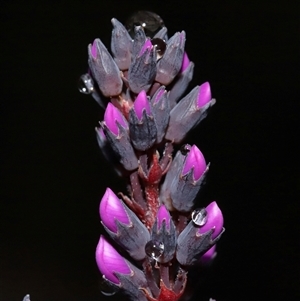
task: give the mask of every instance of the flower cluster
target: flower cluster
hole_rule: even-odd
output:
[[[92,95],[105,110],[104,119],[96,130],[99,145],[105,157],[112,162],[119,175],[129,178],[128,195],[121,194],[117,195],[108,187],[101,201],[99,210],[101,222],[108,236],[101,236],[96,251],[96,261],[106,286],[113,292],[120,290],[126,294],[134,301],[177,301],[183,295],[187,280],[187,271],[191,266],[212,260],[215,255],[215,244],[224,230],[222,213],[216,202],[212,202],[205,208],[195,208],[195,201],[209,168],[202,153],[196,145],[183,145],[173,157],[174,146],[182,142],[190,130],[196,126],[207,115],[208,109],[216,102],[211,96],[210,86],[208,82],[196,87],[182,99],[182,97],[193,75],[194,64],[189,59],[185,50],[186,35],[184,31],[176,33],[168,40],[167,29],[158,15],[148,12],[140,12],[134,16],[127,28],[115,19],[111,19],[113,27],[110,53],[100,39],[96,39],[88,48],[89,73],[81,76],[81,92]]]

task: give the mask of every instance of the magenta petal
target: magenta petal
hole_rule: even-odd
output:
[[[104,120],[105,122],[110,131],[116,135],[120,134],[119,133],[119,129],[116,122],[117,120],[123,128],[128,128],[128,126],[127,122],[122,114],[115,106],[110,103],[109,102],[105,111],[104,118]]]
[[[145,53],[145,52],[147,49],[151,49],[153,46],[150,39],[147,39],[143,46],[142,47],[140,52],[140,56]]]
[[[102,274],[109,280],[116,284],[120,284],[120,282],[113,272],[117,272],[121,274],[130,274],[131,270],[125,260],[107,241],[103,236],[101,236],[98,244],[96,250],[96,261],[99,269]]]
[[[91,48],[91,53],[92,55],[96,60],[97,56],[97,44],[95,39],[94,41]]]
[[[205,171],[207,167],[204,156],[203,155],[196,145],[193,145],[190,150],[188,154],[183,168],[182,175],[184,175],[188,173],[192,168],[194,168],[193,172],[194,180],[196,181],[202,176]]]
[[[190,61],[188,57],[186,52],[184,52],[184,54],[182,64],[180,71],[180,73],[184,72],[186,70],[190,63]]]
[[[167,230],[170,230],[170,215],[168,211],[165,206],[166,205],[162,205],[159,209],[157,213],[157,214],[158,229],[161,229],[163,220],[167,221],[166,222],[166,226]]]
[[[150,116],[151,112],[149,102],[145,91],[143,89],[138,95],[134,102],[134,110],[139,120],[141,120],[143,115],[143,110],[145,110],[148,116],[149,114]]]
[[[115,222],[115,220],[117,220],[122,223],[127,225],[131,223],[130,222],[126,212],[120,200],[119,199],[110,188],[107,188],[105,193],[101,200],[99,209],[100,217],[103,223],[107,228],[115,233],[117,232],[117,226]]]
[[[212,99],[211,94],[210,86],[208,82],[204,82],[199,88],[199,92],[198,95],[197,104],[198,108],[200,108],[204,106]]]
[[[215,229],[215,230],[212,235],[213,239],[217,237],[222,231],[224,222],[222,213],[216,202],[215,201],[211,203],[206,207],[207,213],[207,220],[204,226],[200,227],[199,229],[199,233],[205,233],[213,228]]]

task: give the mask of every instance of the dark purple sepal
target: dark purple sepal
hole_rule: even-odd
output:
[[[117,243],[125,250],[126,250],[131,257],[132,258],[139,261],[144,259],[146,255],[145,251],[145,247],[146,243],[150,240],[150,234],[146,227],[132,211],[120,200],[120,202],[123,206],[128,216],[130,222],[129,225],[124,224],[115,219],[115,223],[117,227],[117,231],[116,233],[110,230],[105,226],[103,222],[101,222],[106,231],[113,240]]]
[[[137,94],[143,90],[148,91],[152,84],[155,78],[156,72],[156,52],[154,47],[146,48],[144,52],[140,53],[133,59],[128,71],[128,83],[130,90]]]
[[[111,21],[114,27],[112,32],[111,45],[111,50],[115,61],[120,70],[126,70],[129,68],[131,61],[131,56],[132,46],[133,42],[128,32],[122,23],[120,23],[117,19],[113,18]]]
[[[155,143],[157,136],[157,131],[153,115],[148,115],[144,109],[142,112],[142,117],[143,118],[139,119],[133,107],[129,112],[129,126],[130,138],[133,145],[135,149],[142,151],[148,150]]]
[[[157,72],[155,80],[165,86],[172,82],[172,81],[179,72],[181,68],[184,54],[185,38],[185,33],[183,30],[181,33],[177,32],[167,41],[166,50],[164,54],[157,64]]]
[[[130,171],[136,169],[138,166],[138,161],[133,148],[130,142],[128,131],[125,129],[116,121],[117,125],[119,129],[119,133],[118,136],[117,136],[109,130],[104,121],[103,123],[102,121],[101,125],[104,131],[105,135],[111,146],[111,147],[117,155],[120,162],[125,169]]]
[[[115,272],[115,274],[118,278],[120,280],[121,286],[120,284],[121,290],[122,292],[130,298],[130,300],[135,301],[147,301],[147,299],[144,293],[144,290],[149,291],[148,284],[147,286],[147,281],[143,272],[134,266],[132,264],[128,263],[132,272],[128,275],[122,274]]]
[[[199,226],[195,225],[192,219],[178,237],[177,242],[176,258],[179,263],[184,266],[190,266],[196,263],[199,259],[199,257],[206,253],[220,238],[225,229],[213,240],[212,236],[214,232],[214,228],[202,234],[199,233]]]
[[[158,227],[158,223],[157,218],[152,228],[151,239],[151,240],[161,242],[164,246],[164,250],[161,256],[160,255],[157,259],[158,262],[165,263],[170,262],[173,258],[175,253],[176,247],[176,228],[171,218],[169,221],[169,227],[167,227],[166,222],[166,220],[163,220],[160,228]]]
[[[162,185],[161,184],[160,195],[160,199],[169,211],[173,211],[175,210],[172,203],[171,194],[171,189],[174,179],[179,177],[183,168],[184,162],[185,162],[186,154],[179,150],[176,154],[167,173],[164,181]],[[191,148],[191,146],[187,144],[183,147],[185,147],[187,151]]]
[[[181,212],[189,212],[193,208],[196,197],[201,187],[205,181],[206,175],[209,169],[209,165],[208,164],[205,171],[198,180],[194,180],[193,169],[188,172],[187,174],[183,175],[179,174],[176,176],[171,184],[170,191],[170,199],[171,197],[173,207],[177,210]]]
[[[207,103],[203,106],[199,108],[197,105],[197,101],[199,90],[199,86],[196,86],[190,93],[177,103],[177,105],[171,110],[170,115],[170,119],[168,128],[166,133],[165,138],[175,143],[179,143],[185,138],[186,134],[202,120],[207,116],[208,109],[216,103],[215,99],[212,99]]]
[[[166,91],[164,86],[161,86],[156,92],[151,99],[150,104],[151,102],[151,107],[153,114],[157,130],[157,136],[156,143],[160,143],[164,137],[169,122],[170,114],[169,95]]]
[[[194,63],[190,62],[189,66],[181,73],[177,76],[176,80],[169,93],[169,97],[168,97],[170,104],[172,110],[175,106],[177,102],[184,93],[193,77],[194,67]]]
[[[119,70],[117,65],[104,45],[100,40],[101,39],[96,39],[93,43],[88,46],[88,51],[89,59],[88,61],[90,70],[100,89],[104,96],[108,97],[118,95],[121,93],[123,84],[120,74],[120,70]]]
[[[126,260],[125,260],[130,269],[131,273],[129,275],[123,274],[116,272],[114,274],[120,282],[118,285],[114,283],[108,279],[103,275],[102,280],[105,284],[111,291],[123,293],[129,297],[133,301],[148,301],[144,294],[142,290],[149,290],[145,276],[143,272],[139,269],[130,263]]]

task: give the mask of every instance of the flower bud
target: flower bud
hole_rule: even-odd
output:
[[[120,70],[126,70],[129,68],[131,61],[131,56],[132,46],[133,42],[128,32],[121,22],[114,18],[111,21],[114,27],[113,32],[112,30],[111,46],[111,50],[115,61]]]
[[[156,126],[157,130],[157,136],[156,143],[160,143],[164,137],[168,125],[170,114],[170,109],[168,96],[164,86],[161,86],[156,92],[153,96],[151,100],[151,106]]]
[[[185,266],[188,266],[193,264],[197,261],[199,257],[206,253],[219,239],[224,231],[223,224],[223,216],[221,211],[215,202],[213,202],[206,207],[207,215],[207,219],[204,225],[200,226],[193,220],[191,220],[184,230],[180,234],[177,240],[177,244],[176,257],[179,263]]]
[[[146,243],[150,240],[150,236],[149,232],[142,222],[138,218],[109,188],[107,188],[105,193],[100,203],[99,211],[103,226],[112,239],[120,245],[123,249],[127,251],[132,258],[136,260],[141,260],[146,257],[145,251],[145,247]]]
[[[123,127],[124,129],[128,129],[128,124],[124,117],[121,113],[115,106],[110,103],[108,103],[104,116],[104,120],[108,128],[111,132],[117,136],[119,135],[119,125]]]
[[[155,143],[157,136],[157,131],[155,123],[154,118],[151,112],[149,101],[147,97],[146,93],[143,89],[138,95],[136,99],[132,108],[129,113],[129,125],[130,137],[135,149],[139,150],[144,151],[148,149]]]
[[[109,103],[106,109],[104,117],[104,122],[101,123],[105,135],[110,144],[111,147],[117,156],[120,162],[126,170],[135,170],[138,166],[138,161],[133,148],[131,144],[128,132],[128,124],[124,117],[119,110],[110,103]]]
[[[207,116],[207,111],[211,106],[215,104],[215,100],[211,99],[211,95],[209,83],[206,82],[200,86],[195,87],[190,93],[177,103],[177,105],[171,110],[170,115],[170,119],[169,124],[165,138],[176,143],[178,143],[183,140],[187,133],[194,127],[203,119]]]
[[[172,82],[172,81],[179,72],[181,68],[183,59],[185,42],[185,33],[183,30],[181,33],[177,32],[167,41],[166,50],[162,58],[158,61],[157,66],[157,72],[155,80],[165,86]]]
[[[181,212],[189,212],[194,205],[194,201],[204,181],[206,173],[208,170],[204,157],[200,150],[194,145],[191,147],[187,146],[188,150],[187,154],[183,154],[179,150],[171,165],[170,170],[167,174],[165,181],[161,189],[162,200],[165,204],[170,202],[175,209]]]
[[[173,258],[175,253],[176,245],[176,229],[172,219],[168,211],[163,204],[158,211],[156,220],[152,228],[151,240],[155,242],[160,242],[163,247],[163,251],[161,255],[157,259],[158,262],[165,263],[170,262]]]
[[[138,56],[141,50],[143,45],[145,44],[146,40],[146,36],[142,26],[136,26],[134,30],[135,32],[132,49],[132,61]]]
[[[156,55],[155,50],[153,46],[148,45],[148,40],[143,44],[146,44],[141,50],[139,54],[135,57],[133,57],[133,60],[129,68],[128,73],[128,83],[131,90],[132,91],[137,94],[143,90],[148,91],[152,84],[155,78],[156,72]]]
[[[188,153],[183,167],[182,174],[183,176],[187,174],[191,171],[192,172],[194,181],[195,181],[199,180],[204,173],[206,171],[207,167],[204,156],[203,155],[196,145],[193,145]]]
[[[102,274],[104,279],[113,287],[119,288],[133,300],[147,301],[147,300],[141,288],[147,289],[147,282],[143,272],[134,266],[121,256],[102,235],[96,249],[96,261],[99,269]]]
[[[108,97],[118,95],[121,93],[123,84],[120,74],[120,72],[117,65],[104,45],[100,40],[101,39],[96,39],[93,43],[88,46],[89,61],[89,66],[93,76],[97,83],[103,95]]]
[[[203,234],[211,230],[211,229],[215,229],[212,235],[212,239],[214,239],[222,232],[224,220],[223,219],[223,215],[220,209],[215,201],[211,203],[206,207],[207,215],[207,220],[205,224],[197,230],[199,234]]]

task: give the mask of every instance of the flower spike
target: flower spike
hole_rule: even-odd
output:
[[[102,283],[114,292],[123,292],[132,301],[178,301],[186,298],[185,291],[189,269],[193,264],[210,266],[216,254],[215,245],[224,231],[222,213],[215,201],[205,207],[195,208],[197,196],[205,180],[209,167],[202,153],[196,145],[184,144],[173,153],[175,145],[183,141],[187,135],[206,115],[215,102],[211,95],[210,86],[208,82],[196,87],[186,94],[186,90],[193,77],[194,67],[185,50],[186,35],[184,31],[177,32],[168,40],[167,29],[163,21],[157,14],[146,11],[139,11],[131,17],[125,26],[113,17],[112,21],[111,54],[98,38],[88,46],[89,73],[81,76],[79,81],[81,93],[90,95],[105,109],[104,119],[96,129],[98,144],[106,159],[110,161],[120,176],[128,178],[127,195],[120,193],[116,195],[110,188],[106,189],[99,206],[100,219],[107,239],[101,236],[96,251],[96,261],[102,276]]]

